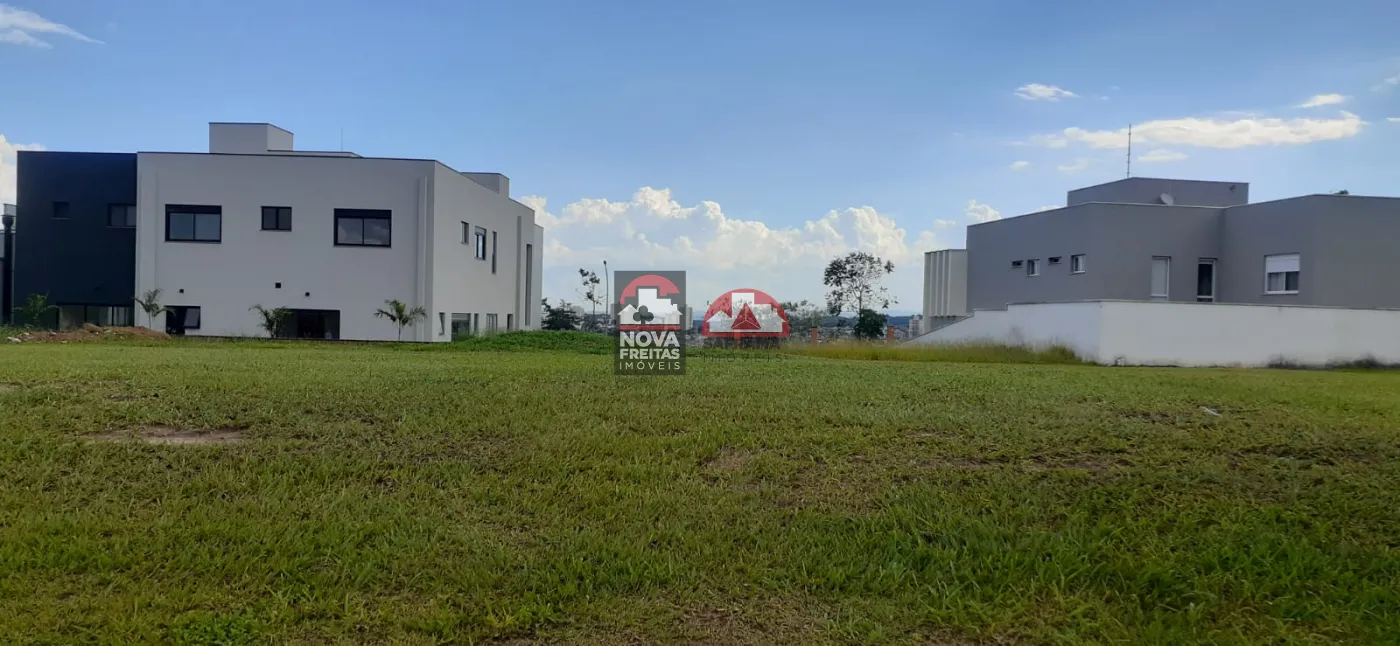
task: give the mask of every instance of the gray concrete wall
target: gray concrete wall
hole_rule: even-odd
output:
[[[971,309],[1001,308],[1016,302],[1058,302],[1097,299],[1149,300],[1153,256],[1166,256],[1172,259],[1168,300],[1195,302],[1197,259],[1220,257],[1218,241],[1221,210],[1216,208],[1094,203],[1070,207],[970,226],[967,233],[968,261],[968,304]],[[1071,255],[1085,254],[1085,273],[1071,273]],[[1026,276],[1025,260],[1040,260],[1039,276]],[[1059,264],[1050,264],[1049,258],[1059,256]],[[1012,267],[1012,261],[1023,261],[1021,267]]]
[[[1224,182],[1144,178],[1135,177],[1069,191],[1067,195],[1067,205],[1071,206],[1094,202],[1104,202],[1142,204],[1161,204],[1161,194],[1170,194],[1176,206],[1199,206],[1222,207],[1247,204],[1249,185],[1243,182]]]
[[[1363,308],[1400,308],[1400,283],[1386,279],[1397,256],[1394,245],[1400,238],[1400,198],[1323,195],[1313,195],[1228,209],[1224,218],[1222,242],[1228,266],[1222,266],[1223,294],[1230,302],[1309,305]],[[1299,289],[1297,294],[1264,294],[1264,259],[1265,255],[1300,253]]]

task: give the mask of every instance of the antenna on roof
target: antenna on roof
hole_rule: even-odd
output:
[[[1132,143],[1132,124],[1129,123],[1127,131],[1127,168],[1125,177],[1130,178],[1131,176],[1131,165]]]

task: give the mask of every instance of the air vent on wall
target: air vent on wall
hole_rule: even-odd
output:
[[[1023,263],[1024,262],[1020,260],[1016,260],[1011,263],[1012,268],[1017,268],[1022,267]]]

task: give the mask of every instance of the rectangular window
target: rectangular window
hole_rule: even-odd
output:
[[[473,313],[472,329],[474,333],[481,333],[481,322],[480,313]]]
[[[1070,268],[1071,273],[1085,273],[1085,254],[1077,254],[1075,255],[1071,255]]]
[[[261,229],[267,231],[292,231],[292,209],[288,207],[262,206],[262,222]]]
[[[468,222],[462,221],[461,224],[461,243],[465,245],[467,244],[471,244],[471,229]]]
[[[166,333],[174,335],[181,335],[187,330],[196,330],[201,328],[201,308],[197,306],[171,306],[166,315]]]
[[[1012,269],[1013,268],[1021,268],[1024,264],[1022,260],[1016,260],[1011,262]]]
[[[60,329],[72,329],[80,327],[87,323],[107,327],[134,325],[134,308],[130,306],[79,305],[60,305],[57,309]]]
[[[490,333],[497,331],[498,314],[487,314],[487,326],[486,330]]]
[[[476,227],[474,231],[475,245],[475,257],[484,261],[487,257],[486,229],[480,227]]]
[[[1061,260],[1061,257],[1057,256],[1048,258],[1048,263],[1052,265],[1060,264]]]
[[[439,330],[439,336],[444,336],[446,333],[446,313],[442,312],[438,312]]]
[[[1030,259],[1026,261],[1025,267],[1027,276],[1035,276],[1039,275],[1039,259]]]
[[[525,249],[525,287],[524,285],[525,297],[524,324],[528,327],[531,321],[529,314],[533,308],[532,282],[533,266],[533,246],[530,244],[526,244]]]
[[[1197,293],[1197,302],[1213,302],[1215,296],[1214,292],[1215,288],[1215,271],[1216,259],[1203,258],[1198,260]]]
[[[1299,292],[1300,270],[1300,254],[1281,254],[1265,256],[1265,294],[1295,294]]]
[[[497,274],[497,243],[498,233],[492,230],[491,235],[491,274]]]
[[[53,219],[67,219],[69,216],[69,203],[65,201],[58,201],[53,202],[52,215]]]
[[[391,247],[391,210],[358,209],[334,209],[335,227],[335,246],[358,246]]]
[[[514,328],[513,314],[509,313],[506,316],[506,330],[511,332]]]
[[[1152,299],[1164,300],[1169,297],[1170,269],[1170,257],[1164,257],[1158,256],[1152,258],[1151,277],[1151,291],[1150,295]]]
[[[221,243],[221,206],[195,205],[166,205],[166,241]]]
[[[136,209],[135,205],[125,204],[109,204],[108,226],[117,227],[136,227]]]

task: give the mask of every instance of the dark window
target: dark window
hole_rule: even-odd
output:
[[[491,234],[491,270],[492,274],[497,274],[497,232],[493,231]]]
[[[339,246],[360,246],[391,247],[391,210],[355,209],[335,209],[335,244]]]
[[[133,325],[134,309],[130,306],[78,305],[59,305],[57,309],[60,329],[74,329],[90,323],[105,327]]]
[[[461,223],[462,227],[461,232],[461,244],[471,244],[471,230],[469,224],[465,221]]]
[[[1016,260],[1011,262],[1011,264],[1013,268],[1017,268],[1022,267],[1023,263],[1024,262],[1020,260]]]
[[[196,330],[201,328],[201,310],[199,306],[171,306],[166,315],[166,333],[174,335],[181,335],[187,330]]]
[[[127,204],[109,204],[108,226],[119,227],[136,227],[136,206]]]
[[[486,229],[477,226],[474,231],[475,243],[475,258],[485,260],[487,256]]]
[[[528,327],[532,321],[529,315],[533,307],[533,296],[531,292],[533,267],[533,247],[530,243],[525,245],[525,278],[524,285],[525,297],[524,302],[526,305],[524,312],[524,324]]]
[[[166,205],[166,241],[173,241],[219,243],[221,239],[221,216],[222,208],[218,206],[194,205]]]
[[[69,216],[69,203],[65,201],[55,201],[53,205],[52,217],[56,219],[67,219]]]
[[[1061,257],[1049,257],[1048,260],[1049,264],[1059,264],[1061,261]]]
[[[288,207],[263,206],[262,209],[262,230],[275,231],[292,231],[292,209]]]

